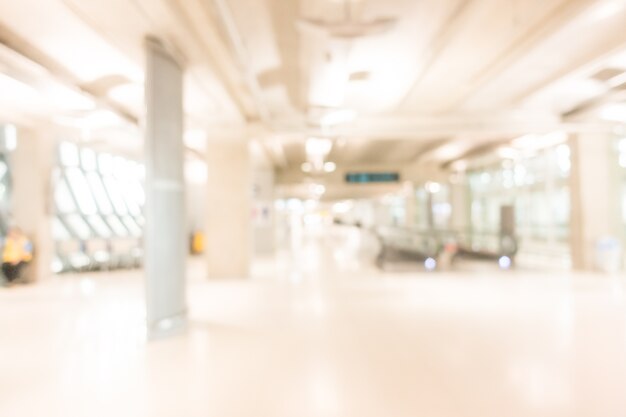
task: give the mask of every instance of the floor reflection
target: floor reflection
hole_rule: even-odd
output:
[[[205,280],[201,258],[190,262],[188,295],[190,324],[187,334],[147,344],[145,338],[142,279],[139,272],[66,276],[35,285],[0,290],[0,370],[0,415],[5,416],[281,416],[494,416],[621,416],[625,406],[622,387],[626,384],[626,308],[623,279],[591,275],[563,274],[530,274],[526,272],[422,272],[382,273],[372,266],[377,242],[357,229],[331,228],[302,238],[295,247],[281,249],[274,258],[258,260],[252,280]]]

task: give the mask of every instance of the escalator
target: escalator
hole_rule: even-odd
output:
[[[377,266],[384,270],[400,265],[430,271],[437,269],[452,268],[462,270],[464,261],[474,261],[492,264],[502,269],[509,269],[513,267],[518,248],[518,242],[515,236],[502,233],[496,233],[492,234],[453,230],[424,230],[402,227],[381,227],[376,229],[381,249],[376,260]]]
[[[440,236],[434,233],[430,233],[411,228],[391,227],[381,227],[376,229],[376,234],[379,240],[381,249],[376,259],[376,263],[378,267],[384,270],[393,265],[403,265],[410,264],[423,266],[427,270],[434,270],[437,265],[437,260],[441,251],[443,246]]]

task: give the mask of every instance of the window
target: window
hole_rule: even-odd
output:
[[[55,217],[52,221],[52,235],[55,240],[67,240],[71,239],[71,235],[65,226],[60,219]]]
[[[98,162],[99,168],[100,173],[104,175],[109,175],[113,173],[113,158],[111,155],[107,154],[100,154],[98,158]]]
[[[87,179],[95,198],[96,202],[101,213],[107,215],[113,213],[113,208],[110,201],[100,177],[96,172],[87,172]]]
[[[76,206],[72,196],[65,180],[61,178],[58,182],[56,186],[55,193],[54,197],[57,209],[61,213],[70,213],[76,211]]]
[[[99,237],[103,238],[107,238],[111,237],[112,233],[110,229],[101,217],[97,215],[88,217],[88,221],[92,228],[95,230]]]
[[[138,180],[135,181],[131,181],[129,184],[130,187],[133,187],[128,191],[130,192],[134,195],[136,203],[141,207],[145,204],[145,192],[142,183]]]
[[[557,262],[561,265],[569,262],[569,232],[570,212],[569,201],[570,195],[568,179],[571,171],[570,150],[566,143],[548,148],[542,149],[514,160],[500,160],[481,168],[469,172],[468,176],[471,201],[471,228],[474,235],[488,234],[496,237],[500,227],[500,207],[504,205],[513,205],[515,210],[515,223],[516,233],[520,240],[520,253],[534,257],[548,257],[550,262]]]
[[[133,236],[138,237],[139,237],[143,234],[141,229],[133,219],[133,218],[129,216],[126,216],[122,218],[123,223],[124,223]]]
[[[92,196],[88,183],[82,171],[78,168],[67,168],[66,173],[71,188],[78,204],[80,211],[84,214],[89,215],[97,213],[97,208]]]
[[[73,231],[75,235],[81,239],[87,239],[91,236],[91,232],[89,226],[79,214],[71,214],[66,216],[66,220],[70,227]]]
[[[60,153],[60,160],[62,165],[67,167],[74,166],[79,166],[79,155],[78,148],[75,144],[68,142],[62,142],[59,149]]]
[[[81,152],[81,160],[83,169],[87,171],[95,171],[97,168],[97,161],[96,154],[93,150],[84,148]]]
[[[115,211],[118,215],[123,216],[127,214],[128,210],[126,206],[123,198],[120,192],[117,181],[113,178],[109,176],[104,177],[104,183],[110,197],[112,201]]]
[[[122,237],[127,237],[128,235],[128,231],[124,226],[117,216],[113,215],[111,215],[106,218],[107,222],[113,230],[116,235]]]
[[[3,180],[8,171],[8,169],[7,165],[4,161],[0,161],[0,181]]]

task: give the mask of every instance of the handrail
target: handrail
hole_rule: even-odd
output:
[[[513,236],[491,232],[479,232],[472,230],[436,229],[434,228],[428,229],[412,227],[392,226],[382,226],[374,229],[376,234],[383,245],[399,248],[420,251],[431,254],[437,255],[446,244],[454,243],[461,252],[485,254],[485,250],[491,252],[494,256],[501,255],[513,256],[517,253],[519,240],[517,236]],[[498,249],[489,248],[490,245],[479,244],[476,248],[477,242],[486,238],[494,240]],[[468,241],[473,241],[470,247],[466,246]]]

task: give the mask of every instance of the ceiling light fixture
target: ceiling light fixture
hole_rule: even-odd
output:
[[[307,156],[314,157],[324,157],[329,154],[332,148],[332,140],[325,138],[316,138],[312,137],[312,138],[307,139],[305,146]]]
[[[436,182],[427,182],[425,185],[426,190],[430,193],[433,194],[439,193],[441,190],[441,184],[440,184]]]
[[[331,173],[335,171],[336,169],[336,164],[333,162],[325,162],[324,165],[324,171],[327,173]]]
[[[519,152],[517,149],[510,147],[501,147],[496,150],[497,155],[501,158],[504,159],[517,159],[519,156]]]

